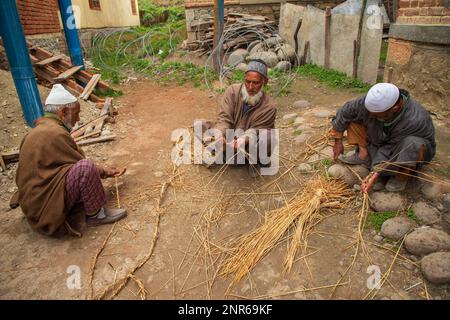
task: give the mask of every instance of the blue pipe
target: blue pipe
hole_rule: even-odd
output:
[[[224,0],[219,0],[218,3],[218,27],[220,34],[219,38],[222,36],[224,23]]]
[[[15,0],[0,0],[0,34],[2,37],[10,68],[14,81],[16,89],[22,108],[25,120],[30,127],[35,127],[34,120],[43,116],[43,110],[34,72],[30,58],[28,48],[22,26],[20,20]]]
[[[60,11],[62,21],[68,49],[71,60],[73,66],[84,66],[82,52],[77,30],[75,23],[75,19],[72,5],[71,0],[58,0]]]

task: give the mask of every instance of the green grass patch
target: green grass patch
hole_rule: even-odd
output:
[[[388,42],[387,40],[383,40],[382,42],[380,54],[380,64],[385,65],[387,57],[388,47]]]
[[[333,164],[333,160],[329,159],[323,159],[322,161],[321,159],[321,164],[326,167],[328,168],[329,167]]]
[[[296,128],[293,130],[293,134],[296,135],[301,135],[303,131],[300,129]]]
[[[413,209],[411,208],[407,210],[406,214],[409,219],[415,222],[419,223],[418,219]]]
[[[348,76],[344,73],[339,71],[328,69],[315,65],[311,64],[307,64],[297,68],[296,71],[300,75],[312,78],[329,86],[334,88],[338,88],[357,89],[362,92],[366,92],[370,89],[370,85],[365,83],[358,79],[352,78]]]
[[[386,212],[370,212],[367,218],[367,223],[375,229],[375,230],[380,231],[382,225],[385,221],[398,215],[398,212],[388,211],[384,211]]]
[[[143,13],[143,22],[156,23],[162,20],[170,22],[177,21],[184,19],[185,15],[184,5],[176,6],[162,6],[154,4],[152,0],[139,0],[139,8]]]
[[[101,98],[110,97],[119,97],[123,95],[123,92],[119,90],[111,89],[105,90],[101,90],[97,87],[96,87],[93,92],[96,95]]]

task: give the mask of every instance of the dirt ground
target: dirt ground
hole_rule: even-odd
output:
[[[31,230],[20,209],[10,210],[7,203],[14,190],[15,163],[10,165],[7,172],[1,174],[0,203],[0,299],[83,299],[91,297],[89,285],[93,258],[102,247],[93,275],[94,296],[100,294],[103,289],[125,276],[150,255],[148,259],[118,294],[117,299],[140,299],[138,283],[147,290],[147,299],[233,299],[270,297],[276,299],[329,299],[335,285],[352,262],[358,219],[360,197],[356,191],[354,204],[345,210],[328,214],[309,237],[307,252],[297,260],[289,274],[281,276],[282,263],[287,250],[287,241],[282,242],[260,261],[250,275],[226,293],[231,279],[218,277],[215,273],[223,255],[214,255],[239,235],[249,232],[262,224],[265,211],[282,206],[285,201],[281,195],[293,196],[314,173],[305,174],[295,170],[278,179],[286,169],[299,162],[293,158],[302,152],[306,146],[294,144],[295,135],[282,119],[283,114],[298,112],[312,128],[311,141],[321,136],[328,126],[329,119],[314,117],[313,112],[318,109],[333,111],[346,101],[360,95],[350,90],[331,89],[309,79],[299,79],[293,85],[289,96],[276,99],[279,107],[277,127],[281,128],[280,151],[282,158],[280,173],[272,177],[250,178],[245,167],[229,168],[220,176],[220,167],[207,168],[193,165],[182,165],[174,172],[170,156],[173,146],[170,138],[173,130],[191,126],[194,119],[213,119],[216,111],[216,98],[209,91],[191,87],[164,86],[143,79],[122,87],[124,96],[115,100],[119,112],[116,123],[107,128],[119,137],[116,141],[85,147],[86,155],[96,162],[108,165],[126,165],[129,171],[119,179],[119,203],[128,209],[129,216],[115,226],[87,227],[81,222],[82,237],[47,238]],[[376,294],[375,299],[426,299],[426,289],[431,299],[446,299],[450,297],[447,287],[420,284],[408,290],[411,286],[424,281],[414,258],[402,249],[392,268],[388,280]],[[391,266],[397,247],[394,243],[375,244],[372,239],[377,232],[369,227],[363,231],[372,261],[360,253],[353,267],[334,294],[332,299],[361,299],[367,294],[368,266],[377,265],[384,274]],[[17,146],[27,130],[18,116],[21,110],[13,100],[15,92],[6,93],[3,85],[0,97],[0,103],[7,101],[1,110],[1,144],[4,150]],[[118,205],[114,180],[104,181],[110,207]],[[301,99],[311,102],[312,108],[303,110],[295,109],[291,103]],[[435,162],[448,163],[450,151],[440,148]],[[69,286],[74,266],[80,273],[80,287]],[[449,125],[436,119],[441,138],[447,138]],[[414,188],[408,193],[411,199],[421,197]],[[95,111],[86,104],[83,109],[88,115],[85,120]],[[168,186],[164,196],[158,204],[162,186]],[[267,183],[277,180],[277,184],[264,188]]]

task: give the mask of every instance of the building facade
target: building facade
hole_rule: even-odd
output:
[[[83,49],[89,50],[93,36],[100,31],[107,29],[124,28],[139,26],[140,24],[138,0],[72,0],[75,18],[75,22]],[[66,48],[59,11],[58,0],[17,0],[16,2],[24,32],[28,41],[53,52],[65,52]],[[5,58],[0,49],[0,64],[5,67]]]

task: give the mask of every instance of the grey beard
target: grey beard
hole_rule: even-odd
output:
[[[262,90],[260,91],[256,94],[252,96],[250,96],[245,86],[245,84],[242,88],[241,92],[241,96],[244,102],[245,103],[251,106],[255,106],[256,105],[261,101],[263,94]]]

